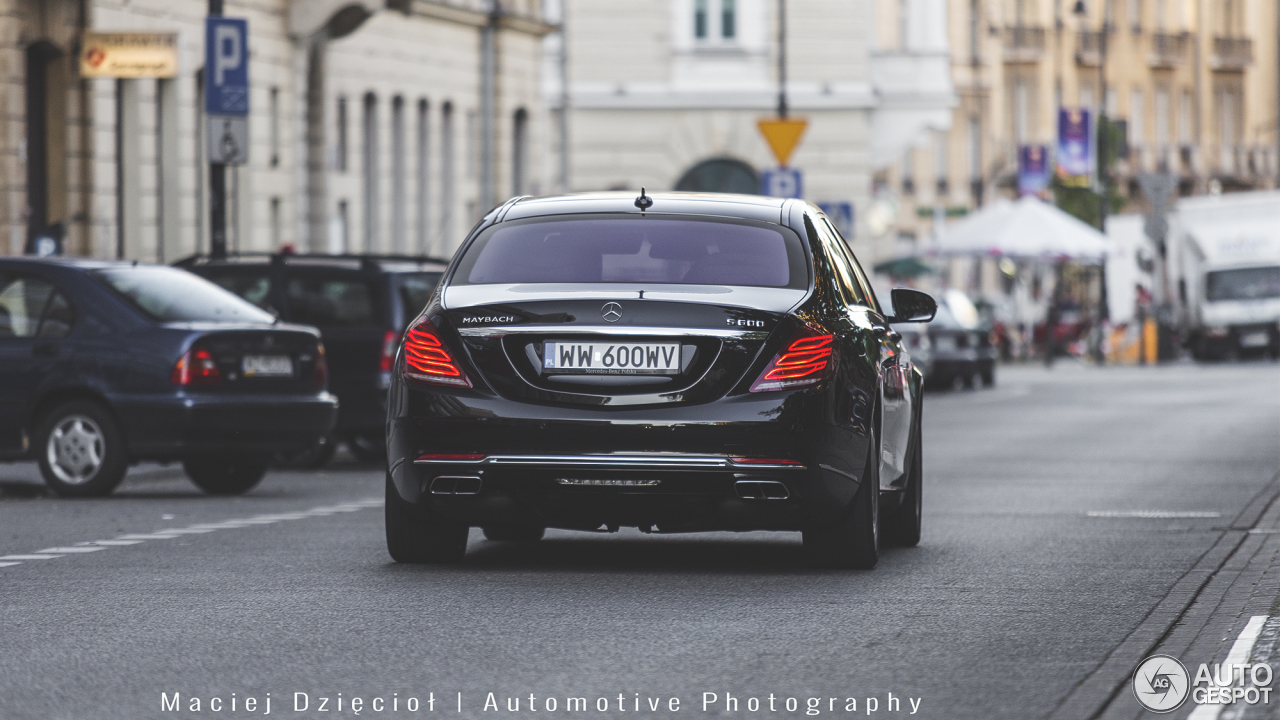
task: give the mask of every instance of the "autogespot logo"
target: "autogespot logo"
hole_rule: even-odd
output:
[[[1190,686],[1190,677],[1184,665],[1176,658],[1166,655],[1153,655],[1140,663],[1134,673],[1132,680],[1132,689],[1137,700],[1147,710],[1157,713],[1167,713],[1178,709],[1188,697]]]

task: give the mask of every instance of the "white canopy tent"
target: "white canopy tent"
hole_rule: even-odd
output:
[[[1107,254],[1109,243],[1101,232],[1056,207],[1031,196],[1014,201],[999,199],[946,228],[936,239],[935,253],[946,255],[978,254],[1004,256],[1021,259],[1065,259],[1080,262],[1100,262]]]

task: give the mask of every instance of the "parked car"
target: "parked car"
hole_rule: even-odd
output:
[[[337,414],[337,399],[327,391],[325,351],[316,329],[285,323],[211,283],[185,271],[169,267],[80,259],[0,258],[0,460],[36,459],[49,488],[65,497],[107,495],[122,481],[129,463],[140,460],[179,460],[194,483],[210,494],[235,494],[247,491],[263,477],[271,454],[307,447],[332,430]]]
[[[335,433],[309,452],[303,464],[321,465],[331,457],[338,441],[345,441],[352,453],[362,460],[381,460],[385,453],[386,393],[395,352],[407,323],[425,307],[448,261],[417,256],[367,255],[335,255],[243,253],[219,259],[193,255],[175,264],[207,278],[286,321],[318,326],[325,344],[329,366],[329,388],[341,402]]]
[[[888,543],[913,546],[921,539],[921,378],[892,327],[933,317],[935,301],[917,290],[893,290],[893,310],[882,308],[852,252],[820,209],[803,201],[738,195],[590,193],[563,197],[515,199],[489,213],[468,236],[428,307],[411,324],[395,363],[389,395],[386,531],[389,554],[398,562],[450,562],[465,556],[469,527],[480,526],[491,541],[536,541],[547,527],[614,531],[626,525],[650,532],[781,530],[802,532],[806,554],[818,565],[861,569],[877,564],[882,526]]]
[[[932,355],[931,374],[925,376],[930,385],[941,387],[973,387],[979,383],[990,388],[995,382],[995,367],[998,350],[992,343],[990,330],[983,325],[976,309],[962,292],[950,290],[943,294],[936,317],[929,327]]]

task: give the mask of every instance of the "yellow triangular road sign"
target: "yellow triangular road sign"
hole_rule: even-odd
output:
[[[784,118],[758,120],[758,127],[771,149],[780,166],[787,166],[790,158],[807,127],[807,121],[803,119]]]

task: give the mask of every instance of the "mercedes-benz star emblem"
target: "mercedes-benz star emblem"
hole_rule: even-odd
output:
[[[619,321],[623,314],[622,306],[616,302],[608,302],[602,308],[601,313],[604,320],[611,323]]]

